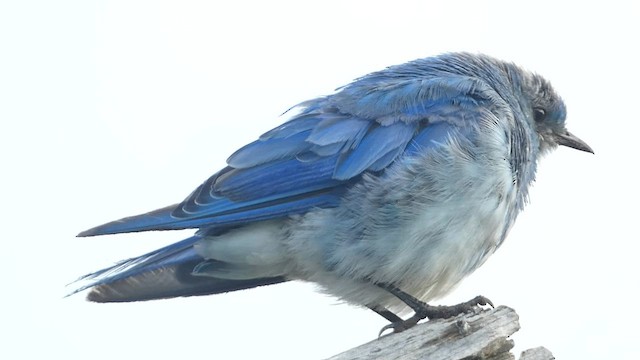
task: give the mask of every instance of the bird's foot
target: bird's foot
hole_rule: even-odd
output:
[[[488,305],[493,308],[494,306],[492,302],[488,298],[479,295],[469,301],[450,306],[433,306],[425,304],[424,308],[419,310],[424,311],[425,316],[429,319],[443,319],[453,317],[463,313],[469,312],[477,308],[477,306],[484,306]]]
[[[450,306],[433,306],[417,300],[412,303],[415,314],[411,317],[405,320],[394,321],[382,328],[379,333],[378,337],[382,336],[384,332],[391,329],[395,334],[406,330],[416,325],[421,320],[427,318],[430,320],[437,319],[445,319],[469,312],[477,308],[477,306],[484,306],[488,305],[494,307],[493,303],[487,298],[483,296],[476,296],[476,297],[466,302]]]

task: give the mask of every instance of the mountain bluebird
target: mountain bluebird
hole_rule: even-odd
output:
[[[370,308],[392,322],[382,330],[403,331],[425,318],[447,317],[490,302],[481,296],[465,303],[448,307],[430,305],[426,303],[445,294],[480,265],[500,246],[528,199],[528,190],[534,179],[539,159],[560,145],[592,153],[591,147],[565,129],[565,106],[548,81],[515,65],[482,55],[451,53],[394,66],[366,75],[326,96],[303,102],[290,111],[289,120],[233,153],[225,166],[178,204],[105,224],[80,233],[79,237],[153,230],[198,229],[192,237],[85,276],[76,292],[91,288],[87,299],[97,302],[124,302],[221,293],[294,280],[314,282],[327,292],[349,303]],[[415,313],[405,321],[398,315],[409,308]]]

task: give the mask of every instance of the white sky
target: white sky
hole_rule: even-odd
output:
[[[81,358],[101,359],[248,358],[310,359],[327,357],[375,338],[385,320],[372,312],[345,305],[315,291],[312,285],[293,283],[224,295],[143,303],[102,305],[85,302],[82,295],[64,299],[65,285],[80,275],[186,237],[190,231],[126,235],[77,239],[77,232],[108,221],[181,201],[196,186],[221,167],[233,151],[279,123],[278,115],[297,102],[328,93],[357,77],[386,66],[450,51],[482,52],[520,64],[549,78],[567,102],[569,128],[595,148],[596,156],[563,148],[542,161],[530,205],[520,217],[504,246],[479,270],[440,303],[453,304],[479,294],[518,310],[522,329],[515,337],[517,351],[543,344],[563,359],[640,359],[637,343],[638,259],[637,137],[640,129],[637,111],[640,17],[637,2],[606,1],[597,4],[549,1],[511,2],[383,1],[128,1],[117,2],[69,1],[5,1],[0,6],[0,132],[2,220],[0,262],[0,359]]]

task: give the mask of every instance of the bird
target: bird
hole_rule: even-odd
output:
[[[181,202],[154,211],[117,220],[80,232],[80,237],[158,230],[194,229],[193,236],[79,278],[72,294],[89,289],[87,300],[95,302],[128,302],[223,293],[298,280],[317,284],[320,290],[345,302],[370,309],[390,321],[383,331],[402,332],[423,320],[453,316],[479,306],[494,305],[484,295],[453,306],[434,306],[429,303],[450,292],[500,247],[519,214],[528,202],[539,159],[559,146],[594,153],[590,146],[566,129],[566,105],[546,79],[515,64],[482,54],[454,52],[414,60],[365,75],[327,95],[300,103],[284,113],[285,122],[232,153],[225,167],[214,173]]]

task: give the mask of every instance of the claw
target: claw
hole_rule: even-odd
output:
[[[404,331],[416,325],[416,324],[425,317],[417,314],[407,319],[402,321],[393,322],[383,327],[378,334],[379,339],[386,330],[393,329],[393,333],[399,333]]]
[[[393,329],[393,332],[391,333],[401,332],[396,330],[396,324],[398,323],[391,323],[385,326],[379,331],[378,338],[382,337],[383,334],[386,330]]]
[[[469,303],[474,303],[477,305],[485,306],[487,305],[491,307],[491,308],[495,308],[495,307],[491,300],[481,295],[478,295],[473,299],[468,302]]]

